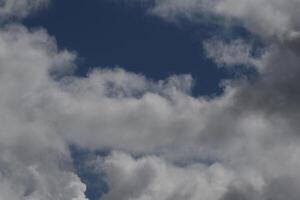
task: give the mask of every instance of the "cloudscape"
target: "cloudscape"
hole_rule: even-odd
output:
[[[89,60],[88,56],[81,56],[81,50],[61,44],[63,39],[55,36],[55,31],[42,25],[33,28],[28,21],[41,18],[50,10],[55,10],[56,0],[1,0],[0,6],[0,200],[193,200],[298,200],[300,196],[300,85],[299,81],[300,71],[300,0],[98,0],[118,9],[138,13],[146,19],[155,19],[157,23],[185,33],[185,28],[194,33],[210,25],[218,28],[205,30],[209,35],[198,40],[199,57],[204,56],[202,64],[231,74],[217,80],[220,91],[203,94],[194,90],[201,81],[194,72],[180,73],[174,69],[165,78],[153,78],[148,69],[135,71],[115,61],[110,65],[89,66],[85,74],[80,73],[81,59]],[[82,176],[82,170],[88,170],[96,177],[100,177],[101,182]],[[88,158],[82,159],[77,155],[87,151]],[[141,45],[140,52],[147,51],[148,45]],[[65,1],[68,9],[72,9],[72,1]],[[71,32],[66,35],[66,40],[77,34]],[[131,46],[124,46],[124,53],[130,50]],[[87,192],[92,186],[94,196]],[[95,1],[83,1],[86,6]],[[167,55],[164,59],[178,59]],[[80,17],[89,14],[81,12]],[[75,25],[79,23],[74,15]],[[103,22],[112,19],[102,18]],[[198,73],[205,74],[205,69]],[[238,29],[239,33],[232,33]]]

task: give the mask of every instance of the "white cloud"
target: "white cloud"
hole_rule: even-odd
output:
[[[298,171],[300,164],[299,131],[299,95],[300,87],[298,83],[299,72],[299,46],[277,40],[282,37],[287,40],[299,41],[289,33],[296,33],[298,28],[293,16],[295,5],[288,14],[287,5],[281,6],[281,2],[258,1],[237,3],[237,10],[231,10],[227,6],[233,3],[228,0],[216,4],[218,13],[245,21],[246,27],[273,41],[262,57],[254,60],[250,55],[250,47],[241,42],[233,42],[227,46],[222,43],[210,43],[208,49],[212,58],[223,64],[247,63],[261,66],[257,79],[252,82],[245,80],[231,80],[224,84],[225,90],[222,95],[212,98],[191,96],[190,92],[193,82],[191,75],[175,75],[165,80],[153,81],[141,75],[128,72],[118,68],[93,70],[86,78],[70,76],[55,82],[49,73],[64,73],[73,67],[76,56],[72,52],[58,50],[54,40],[43,30],[30,31],[21,25],[12,25],[1,28],[0,33],[0,184],[0,199],[20,199],[31,200],[40,199],[79,200],[86,199],[84,195],[85,186],[73,171],[68,146],[73,144],[90,149],[107,148],[141,155],[141,159],[134,159],[130,156],[122,153],[115,153],[104,160],[104,169],[108,176],[110,191],[104,199],[203,199],[208,200],[259,199],[268,199],[281,200],[281,194],[286,199],[296,200],[300,195],[298,190],[300,177]],[[288,24],[278,16],[281,27],[275,22],[268,22],[269,12],[262,16],[265,8],[276,10],[279,16],[288,16]],[[266,22],[272,33],[260,28],[260,21]],[[174,162],[184,162],[185,167],[175,166]],[[258,12],[257,16],[252,16],[251,8]],[[261,2],[271,6],[259,8]],[[184,12],[188,12],[189,6],[185,4]],[[153,153],[157,156],[146,156]]]
[[[39,95],[43,90],[47,90],[53,84],[49,77],[48,72],[51,68],[61,66],[68,66],[72,61],[73,55],[67,52],[58,52],[52,39],[43,30],[32,32],[21,26],[14,25],[3,28],[0,32],[0,85],[1,98],[0,103],[1,116],[0,139],[0,175],[1,195],[0,199],[24,199],[28,200],[41,199],[65,199],[84,200],[84,196],[85,186],[73,172],[71,166],[71,159],[66,145],[50,126],[54,126],[37,117],[37,111],[39,106],[35,103],[39,102]]]
[[[226,188],[233,178],[233,174],[227,170],[220,164],[215,164],[211,166],[207,166],[203,164],[196,164],[186,167],[178,167],[167,163],[159,157],[149,156],[139,159],[134,159],[128,155],[121,153],[115,152],[105,160],[103,166],[104,169],[107,174],[108,184],[111,189],[109,193],[102,198],[105,200],[114,200],[125,199],[140,200],[153,199],[170,200],[168,199],[179,200],[183,199],[190,200],[199,200],[218,199],[226,192]]]
[[[141,181],[141,187],[131,186],[125,192],[128,196],[136,194],[136,198],[154,198],[159,195],[166,199],[189,195],[190,199],[199,199],[202,194],[190,191],[189,186],[205,188],[208,200],[230,198],[234,195],[248,195],[243,193],[248,187],[257,192],[259,198],[265,196],[273,198],[273,191],[278,185],[278,180],[291,180],[298,184],[299,154],[298,122],[299,110],[297,95],[298,87],[295,81],[298,76],[298,67],[299,59],[293,51],[285,48],[275,48],[269,51],[267,56],[261,61],[265,67],[261,72],[259,79],[254,83],[238,80],[228,81],[224,95],[210,99],[203,97],[198,98],[190,96],[189,91],[193,81],[189,75],[173,76],[168,79],[155,82],[137,74],[127,72],[121,69],[99,69],[91,72],[87,78],[67,77],[57,82],[50,77],[49,72],[55,69],[64,71],[74,64],[75,55],[66,51],[58,51],[53,39],[43,30],[31,32],[21,26],[13,25],[0,31],[0,89],[2,97],[0,103],[1,116],[0,137],[0,168],[1,176],[0,183],[3,187],[3,194],[12,198],[43,199],[84,199],[84,186],[72,170],[68,149],[68,144],[75,144],[88,149],[106,148],[121,150],[142,155],[154,153],[158,156],[154,160],[147,157],[140,160],[134,160],[125,155],[125,161],[131,163],[130,173],[123,175],[126,181]],[[210,170],[210,166],[192,173],[194,159],[210,163],[219,163],[225,170],[219,181],[227,182],[220,193],[215,192],[215,186],[203,177]],[[163,190],[145,189],[142,183],[147,180],[132,177],[139,171],[139,164],[165,169],[155,171],[154,175],[153,186],[161,183]],[[124,190],[115,181],[111,186],[111,193],[106,198],[117,198]],[[112,163],[122,172],[123,161],[117,156],[113,156]],[[172,166],[171,161],[189,163],[187,168]],[[227,180],[227,170],[234,173],[235,180]],[[167,189],[174,179],[178,180],[175,185]],[[184,185],[187,190],[181,191],[177,189]],[[298,190],[292,190],[294,196],[298,195]],[[169,180],[160,177],[174,177]],[[283,188],[283,192],[291,191]],[[286,68],[281,70],[288,63]]]

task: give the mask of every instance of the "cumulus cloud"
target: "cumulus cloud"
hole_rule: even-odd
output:
[[[32,32],[21,26],[17,25],[11,25],[4,28],[0,31],[0,41],[1,45],[0,50],[0,72],[1,70],[0,81],[1,100],[0,107],[1,112],[0,145],[0,175],[1,195],[0,199],[50,199],[84,199],[85,186],[80,180],[77,175],[73,173],[70,156],[66,145],[53,130],[50,124],[46,124],[37,118],[33,104],[42,90],[48,88],[51,84],[48,73],[51,68],[55,68],[61,66],[67,66],[71,63],[74,56],[70,53],[62,51],[58,51],[52,38],[47,35],[45,31],[41,30]]]
[[[166,174],[174,180],[170,173],[174,168],[188,174],[190,167],[196,161],[210,167],[215,165],[210,163],[220,163],[226,170],[227,176],[232,171],[232,176],[220,195],[204,199],[221,200],[244,199],[254,200],[273,199],[277,200],[286,199],[297,199],[300,194],[295,188],[299,187],[300,178],[296,171],[299,166],[299,126],[297,120],[299,116],[299,85],[297,79],[299,75],[299,26],[298,19],[299,1],[293,0],[283,2],[263,0],[251,1],[211,1],[211,5],[204,1],[172,1],[163,0],[155,2],[150,12],[169,20],[184,17],[193,20],[204,14],[218,16],[231,23],[237,23],[260,37],[267,46],[259,57],[252,57],[252,46],[240,40],[228,42],[212,40],[204,43],[208,54],[217,64],[229,66],[242,64],[255,66],[258,71],[257,77],[250,81],[246,79],[226,81],[224,94],[213,99],[192,97],[188,94],[179,91],[179,95],[159,93],[164,98],[171,103],[169,119],[181,116],[171,127],[176,127],[175,131],[164,129],[159,135],[163,135],[167,138],[173,138],[172,142],[165,144],[161,138],[158,143],[161,148],[154,147],[154,152],[161,150],[158,157],[146,157],[139,159],[133,159],[125,155],[113,155],[109,157],[104,169],[108,175],[111,191],[105,198],[117,199],[122,194],[129,195],[126,199],[155,199],[157,194],[161,199],[176,198],[171,194],[182,194],[180,189],[172,188],[174,184],[183,180],[167,182],[168,178],[157,182],[170,186],[164,194],[158,190],[152,191],[158,172],[146,172],[144,164],[154,159],[157,163],[165,161]],[[188,180],[203,193],[195,195],[199,199],[215,187],[208,185],[209,189],[203,189],[200,183],[195,183],[201,174],[200,170]],[[116,174],[128,181],[128,185],[120,183],[113,177]],[[187,167],[179,167],[171,162],[186,160]],[[133,175],[140,174],[146,185],[140,184]],[[193,199],[194,191],[183,198],[187,199]],[[178,105],[184,105],[185,109],[179,110]],[[153,173],[147,178],[143,179],[147,173]],[[188,182],[183,184],[191,187]],[[138,186],[128,180],[133,180]],[[119,166],[131,166],[127,168]],[[132,173],[133,168],[136,173]]]
[[[217,163],[211,166],[207,166],[202,164],[196,164],[183,168],[166,163],[165,161],[158,157],[152,156],[147,156],[139,159],[135,159],[125,153],[114,152],[112,155],[106,158],[103,164],[103,168],[106,172],[109,186],[111,188],[110,192],[103,197],[104,200],[114,200],[125,199],[140,200],[144,199],[179,200],[183,199],[190,200],[195,200],[218,199],[225,193],[227,186],[233,178],[233,174],[222,166],[223,165]]]
[[[213,40],[206,43],[207,54],[218,63],[224,65],[248,64],[257,67],[258,73],[255,80],[240,79],[223,81],[224,93],[216,97],[195,97],[190,94],[194,83],[191,75],[174,75],[164,80],[154,81],[140,74],[131,73],[119,68],[99,68],[92,71],[85,78],[73,76],[69,73],[75,65],[76,54],[58,49],[54,38],[50,37],[45,30],[29,30],[21,25],[5,25],[0,31],[0,168],[0,199],[24,200],[49,199],[70,200],[83,200],[86,187],[74,172],[68,146],[71,144],[92,150],[105,148],[127,152],[127,153],[114,152],[99,163],[100,167],[106,174],[110,191],[102,198],[106,200],[129,199],[143,200],[148,199],[188,199],[223,200],[243,199],[260,200],[269,199],[278,200],[299,198],[300,177],[298,171],[300,166],[299,125],[299,97],[300,87],[298,83],[299,69],[298,23],[295,17],[299,2],[290,0],[285,5],[281,2],[263,0],[234,2],[229,0],[211,2],[206,8],[210,11],[227,18],[236,18],[251,31],[266,39],[268,46],[261,57],[252,57],[251,48],[248,44],[240,40],[227,43]],[[172,17],[182,14],[191,18],[204,9],[204,1],[170,1],[162,0],[156,2],[154,13],[173,11]],[[28,11],[17,16],[24,16],[43,1],[34,1],[30,4],[20,4],[16,1],[4,1],[7,14],[2,16],[14,16],[13,10],[23,8]],[[169,17],[168,13],[160,16]]]

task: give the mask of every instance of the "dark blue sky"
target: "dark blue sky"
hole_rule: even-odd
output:
[[[140,73],[154,80],[163,79],[170,75],[175,74],[190,73],[196,80],[195,93],[209,95],[220,92],[219,85],[219,81],[229,75],[225,70],[219,69],[206,58],[201,46],[201,41],[212,36],[218,32],[218,28],[208,23],[204,23],[196,25],[189,23],[182,23],[179,25],[167,23],[158,17],[147,15],[144,9],[140,7],[135,7],[113,1],[103,0],[92,0],[86,1],[82,0],[62,1],[56,0],[51,4],[49,8],[25,20],[24,23],[30,27],[45,27],[51,35],[55,36],[60,47],[69,49],[77,52],[80,58],[78,63],[79,67],[77,74],[84,75],[91,67],[112,67],[117,65],[129,71]]]

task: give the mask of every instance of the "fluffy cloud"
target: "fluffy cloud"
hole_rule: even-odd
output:
[[[1,94],[0,107],[0,199],[20,199],[29,200],[42,199],[81,200],[86,199],[84,195],[85,186],[74,172],[68,147],[71,143],[92,150],[104,148],[128,152],[127,154],[116,152],[104,159],[102,170],[106,173],[110,191],[104,198],[108,200],[127,199],[190,199],[221,200],[244,199],[258,200],[267,199],[297,199],[299,195],[300,177],[298,171],[300,164],[299,129],[299,97],[300,87],[298,83],[299,71],[299,49],[297,36],[298,28],[295,10],[299,2],[290,0],[290,4],[284,4],[278,1],[243,1],[235,2],[235,9],[232,8],[233,0],[212,1],[207,8],[219,15],[240,20],[251,31],[267,39],[268,46],[261,57],[252,58],[250,47],[240,40],[229,43],[210,41],[206,45],[209,56],[219,63],[228,65],[245,64],[256,66],[259,70],[255,80],[240,79],[223,81],[224,93],[216,98],[193,97],[190,93],[194,81],[190,75],[175,75],[160,81],[152,81],[142,75],[128,72],[119,68],[111,69],[98,68],[84,78],[74,77],[69,73],[75,65],[76,55],[68,51],[58,50],[54,40],[43,30],[31,31],[20,25],[8,25],[0,29],[0,90]],[[168,1],[160,0],[152,12],[172,12],[193,18],[203,8],[203,1]],[[4,1],[7,13],[2,16],[13,16],[19,1]],[[28,2],[19,7],[29,10],[42,1]],[[139,159],[132,158],[130,154],[139,155]],[[270,20],[273,16],[277,20]]]
[[[271,197],[275,199],[273,192],[283,179],[298,183],[297,170],[300,166],[299,159],[299,145],[297,115],[297,93],[288,92],[297,74],[298,55],[291,50],[274,48],[260,61],[265,67],[259,75],[259,79],[254,83],[241,80],[228,81],[224,86],[225,90],[223,95],[212,99],[204,97],[194,98],[189,93],[193,83],[190,75],[173,76],[165,80],[154,82],[141,75],[127,72],[121,69],[98,69],[90,73],[87,78],[68,76],[55,81],[51,75],[65,72],[73,66],[75,55],[67,51],[58,51],[53,39],[43,30],[31,32],[19,25],[12,25],[2,30],[0,34],[1,47],[0,51],[1,111],[1,152],[0,161],[2,193],[12,198],[43,199],[84,199],[85,188],[73,171],[68,149],[69,143],[90,149],[106,148],[122,150],[142,155],[155,153],[156,157],[146,157],[136,161],[127,155],[115,154],[107,158],[105,171],[108,175],[111,189],[105,199],[117,199],[121,195],[135,195],[135,199],[172,198],[182,197],[196,199],[208,194],[207,199],[229,199],[243,195],[248,197],[249,188],[257,193],[257,198]],[[207,173],[215,173],[218,180],[224,183],[223,188],[219,193],[215,192],[215,185],[208,180]],[[118,174],[129,182],[129,186],[117,182],[113,174]],[[171,163],[184,162],[188,167],[178,167]],[[167,188],[159,191],[154,188],[158,183]],[[221,166],[222,176],[215,172],[215,166]],[[206,194],[191,191],[189,186],[201,191],[206,190]],[[280,70],[285,62],[290,62],[286,71]],[[282,62],[276,61],[277,54],[284,55]],[[128,173],[122,172],[123,167],[129,164]],[[134,177],[139,171],[146,178]],[[205,163],[194,166],[195,159]],[[149,172],[154,173],[153,180],[149,178]],[[298,195],[298,190],[292,190],[294,196]],[[177,180],[175,186],[166,187]],[[283,192],[289,193],[290,190],[282,188]],[[169,180],[158,177],[174,177]],[[141,183],[136,186],[131,181]],[[177,189],[185,186],[183,191]],[[234,174],[232,179],[230,173]]]
[[[170,200],[168,199],[179,200],[183,199],[190,200],[197,200],[218,199],[225,193],[227,186],[233,178],[233,174],[225,169],[223,166],[217,163],[211,166],[207,166],[203,164],[195,164],[188,167],[178,167],[167,163],[159,157],[151,156],[144,157],[140,159],[134,159],[128,155],[121,153],[115,152],[105,160],[103,164],[103,168],[107,174],[108,183],[112,190],[102,198],[105,200],[110,200],[129,199],[136,200],[153,199]]]
[[[174,138],[171,143],[163,143],[161,138],[159,159],[182,161],[189,164],[184,168],[180,168],[168,163],[166,173],[173,180],[173,176],[168,173],[175,168],[189,174],[189,166],[193,166],[194,159],[206,163],[220,163],[226,169],[233,173],[233,178],[227,183],[223,192],[219,197],[214,196],[206,199],[218,200],[247,199],[255,200],[270,199],[296,199],[300,195],[296,188],[299,187],[300,178],[296,171],[299,166],[299,132],[300,128],[297,121],[299,117],[299,85],[297,79],[299,75],[299,23],[297,19],[300,1],[292,0],[283,2],[263,0],[251,1],[210,1],[210,5],[205,1],[174,1],[162,0],[156,1],[150,12],[169,20],[176,20],[182,17],[197,21],[198,17],[210,15],[218,16],[231,23],[239,23],[253,33],[259,36],[266,46],[262,54],[257,57],[252,56],[252,47],[240,40],[225,42],[214,40],[206,42],[205,46],[209,56],[218,64],[227,66],[243,64],[255,66],[258,72],[254,80],[233,80],[224,82],[225,88],[224,94],[219,97],[211,99],[203,98],[194,98],[185,93],[181,93],[177,96],[166,96],[172,101],[172,113],[168,119],[175,118],[180,115],[180,120],[173,124],[172,127],[177,126],[175,131],[164,130],[158,135],[163,135],[167,138]],[[131,188],[138,189],[128,181],[128,187],[115,179],[113,174],[117,174],[121,177],[131,177],[133,168],[137,175],[144,163],[150,162],[153,158],[147,157],[135,160],[127,157],[129,163],[134,163],[126,175],[122,175],[122,169],[116,164],[119,162],[126,166],[124,156],[113,155],[108,162],[110,167],[106,169],[112,190],[105,198],[117,199],[121,193],[138,194],[127,198],[144,199],[155,199],[157,194],[161,198],[168,198],[168,194],[172,195],[171,191],[180,193],[180,189],[165,189],[166,193],[154,192],[151,189],[157,179],[152,174],[153,179],[147,179],[145,186],[138,184],[143,192],[139,193]],[[166,179],[157,182],[173,187],[175,181],[165,183]],[[193,183],[198,178],[195,174],[189,181]],[[209,191],[215,187],[210,185],[204,191]],[[187,199],[192,199],[195,193],[191,192]],[[178,109],[178,105],[184,105],[184,109]],[[124,180],[135,180],[134,176]],[[198,199],[202,197],[203,193],[197,195]],[[112,172],[107,169],[117,170]],[[202,190],[198,184],[194,184]],[[198,171],[198,176],[202,173]]]
[[[33,32],[29,32],[26,28],[17,25],[13,25],[2,29],[0,32],[0,69],[1,73],[0,78],[0,87],[1,95],[0,108],[1,112],[0,145],[0,175],[1,195],[0,199],[24,199],[28,200],[39,199],[71,199],[84,200],[85,185],[81,183],[77,175],[73,173],[70,156],[66,145],[57,134],[53,132],[52,125],[42,120],[38,120],[35,110],[40,106],[33,106],[42,90],[51,87],[51,82],[48,73],[50,69],[55,69],[60,66],[67,66],[71,63],[74,56],[67,52],[58,52],[52,38],[51,38],[42,30]]]
[[[291,0],[285,1],[275,0],[255,0],[251,1],[245,0],[238,1],[234,0],[187,0],[189,1],[177,0],[174,1],[170,0],[150,0],[154,6],[150,7],[150,12],[171,21],[184,17],[196,22],[201,17],[208,15],[220,16],[226,20],[239,20],[247,28],[259,35],[267,38],[274,37],[284,40],[299,37],[299,27],[298,12],[300,5],[299,0]]]

